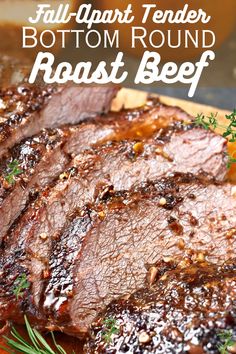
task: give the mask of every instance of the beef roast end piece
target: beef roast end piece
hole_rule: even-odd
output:
[[[108,87],[104,86],[83,86],[77,85],[53,86],[48,86],[38,87],[34,85],[23,84],[19,86],[6,89],[0,91],[1,109],[2,116],[0,126],[0,157],[7,152],[7,150],[18,143],[23,139],[37,134],[44,128],[55,128],[67,124],[75,124],[81,122],[86,119],[94,117],[98,114],[107,112],[110,108],[111,102],[119,89],[113,86]]]

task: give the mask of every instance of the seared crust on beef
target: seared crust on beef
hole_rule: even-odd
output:
[[[22,84],[20,86],[0,90],[0,109],[1,113],[0,128],[0,157],[4,155],[8,149],[17,144],[22,140],[37,134],[44,128],[53,128],[68,124],[75,124],[101,113],[107,112],[110,108],[111,101],[117,93],[118,88],[101,86],[81,86],[77,85],[57,86],[41,86]]]
[[[234,209],[236,205],[235,197],[231,195],[232,189],[231,185],[217,185],[195,179],[191,176],[182,176],[168,179],[164,179],[156,183],[144,187],[143,193],[138,189],[131,193],[119,197],[113,196],[109,202],[94,209],[89,209],[89,214],[94,215],[92,227],[83,242],[82,248],[75,259],[73,281],[75,286],[73,296],[65,310],[70,312],[72,328],[76,331],[86,332],[88,327],[97,315],[98,311],[115,298],[131,293],[142,287],[145,279],[148,265],[156,263],[165,257],[183,256],[187,252],[198,252],[204,255],[210,260],[219,264],[235,256],[235,228],[236,218]],[[50,312],[55,313],[54,303]],[[162,198],[166,199],[166,204],[162,203]],[[104,219],[100,220],[101,211]]]
[[[43,282],[42,274],[47,269],[53,241],[68,222],[67,220],[75,209],[94,201],[111,190],[127,190],[133,186],[149,180],[153,180],[174,172],[193,172],[197,174],[205,173],[212,174],[220,180],[225,176],[226,172],[224,151],[225,147],[225,140],[215,134],[192,126],[174,122],[170,127],[157,132],[152,138],[143,142],[141,151],[135,151],[136,141],[128,142],[115,142],[83,152],[76,157],[69,168],[52,187],[48,188],[31,204],[5,239],[5,243],[7,250],[12,243],[13,250],[18,245],[24,244],[24,251],[28,254],[27,258],[31,259],[28,271],[32,274],[34,302],[39,305]],[[78,149],[82,149],[83,145],[79,127],[77,135],[77,141]],[[205,146],[206,153],[202,155],[202,146]],[[199,141],[201,141],[201,147],[199,150]],[[76,146],[72,144],[74,151]]]
[[[26,206],[30,198],[52,182],[65,169],[67,164],[71,161],[71,157],[85,150],[110,140],[116,141],[129,138],[140,137],[146,138],[151,135],[158,129],[172,123],[173,119],[186,122],[191,119],[186,114],[179,109],[161,105],[149,100],[149,104],[136,110],[128,110],[122,111],[117,114],[112,114],[102,117],[91,118],[82,124],[61,129],[55,130],[45,130],[32,138],[28,138],[13,147],[5,157],[0,162],[0,220],[2,220],[0,231],[0,243],[2,238],[12,224]],[[209,141],[210,149],[207,148],[206,158],[210,167],[210,172],[218,178],[223,178],[226,172],[223,166],[219,176],[219,170],[220,166],[223,162],[223,152],[225,148],[225,140],[213,134],[209,134]],[[6,179],[9,172],[9,167],[12,161],[16,161],[22,173],[14,177],[13,183],[9,184]],[[212,157],[208,159],[208,149]],[[205,171],[209,170],[207,164]],[[165,122],[162,116],[166,117]],[[209,144],[205,141],[205,145]]]
[[[13,251],[6,250],[2,260],[2,269],[5,274],[2,281],[3,296],[1,298],[1,318],[20,319],[23,308],[33,322],[44,328],[61,329],[66,333],[81,336],[87,332],[90,325],[99,313],[115,298],[132,293],[142,287],[146,279],[149,266],[158,262],[167,257],[181,256],[197,252],[211,261],[220,264],[235,256],[235,214],[236,200],[232,194],[232,186],[218,184],[189,175],[177,175],[135,188],[129,192],[114,193],[112,190],[100,195],[100,200],[84,209],[80,209],[69,218],[67,225],[61,235],[56,235],[53,244],[44,238],[45,245],[40,240],[39,232],[33,243],[39,242],[40,248],[32,250],[33,244],[22,235],[16,249],[15,242]],[[11,289],[6,270],[12,268],[11,257],[13,262],[18,264],[19,270],[29,275],[32,285],[29,291],[30,296],[18,302],[8,294],[8,304],[4,303],[4,288]],[[18,268],[14,276],[17,277]]]
[[[1,278],[0,283],[0,319],[22,322],[24,312],[33,324],[42,329],[61,330],[66,333],[82,337],[87,334],[91,324],[110,302],[117,298],[129,295],[144,286],[149,268],[167,257],[180,257],[197,253],[199,257],[220,264],[234,257],[235,229],[236,218],[234,212],[236,202],[231,184],[221,184],[227,174],[226,161],[226,140],[215,134],[195,126],[191,117],[179,109],[151,102],[140,109],[126,111],[86,120],[78,126],[58,129],[53,133],[46,131],[40,141],[35,144],[34,138],[25,140],[2,160],[3,179],[8,169],[8,163],[15,155],[22,166],[26,163],[26,167],[16,179],[14,186],[2,193],[3,203],[26,180],[36,178],[41,165],[45,162],[45,184],[37,187],[37,183],[32,185],[33,190],[39,189],[39,196],[28,203],[26,210],[21,214],[4,237],[0,253]],[[24,291],[24,295],[16,298],[14,291],[17,280],[24,273],[31,285]],[[32,162],[30,151],[23,157],[26,145],[33,149],[36,159]],[[14,220],[10,213],[9,221],[5,220],[6,229]],[[28,180],[27,191],[29,197],[32,187]],[[31,165],[32,175],[27,171]],[[59,173],[60,178],[52,180]],[[24,208],[28,200],[26,196]],[[54,172],[55,165],[59,168]],[[61,173],[66,164],[66,170]]]
[[[44,131],[38,135],[27,139],[13,148],[8,156],[0,161],[1,178],[0,187],[0,218],[1,222],[0,235],[0,242],[12,224],[26,206],[30,199],[35,198],[41,189],[51,182],[63,171],[70,160],[70,156],[63,151],[63,144],[67,135],[62,129]],[[18,165],[20,171],[19,175],[14,176],[14,181],[8,184],[7,178],[11,172],[10,165],[15,161]]]
[[[84,353],[154,353],[158,354],[185,353],[201,353],[218,354],[220,345],[225,345],[225,340],[219,336],[228,330],[232,332],[232,341],[236,334],[236,264],[234,260],[223,265],[211,264],[206,262],[189,264],[189,260],[181,261],[177,267],[166,263],[162,276],[157,277],[156,282],[152,287],[148,286],[131,295],[128,299],[120,299],[111,303],[104,313],[99,317],[92,327],[91,334],[92,339],[88,343],[84,349]],[[117,328],[115,335],[111,336],[110,341],[106,340],[110,330],[105,323],[112,319],[113,327]],[[162,273],[162,266],[158,264],[158,269]]]

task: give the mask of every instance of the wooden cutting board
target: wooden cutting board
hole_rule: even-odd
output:
[[[133,108],[141,106],[145,103],[149,95],[159,97],[162,102],[174,106],[178,106],[190,114],[190,115],[195,116],[200,113],[207,114],[214,113],[218,112],[218,116],[220,120],[225,119],[225,114],[229,114],[229,112],[215,107],[200,104],[185,100],[154,94],[147,93],[147,92],[130,89],[123,88],[119,92],[116,98],[113,102],[112,109],[118,112],[122,107],[127,108]]]

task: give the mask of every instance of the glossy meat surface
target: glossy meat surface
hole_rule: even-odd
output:
[[[45,159],[44,173],[47,180],[45,189],[37,191],[39,195],[29,202],[24,212],[20,215],[4,238],[0,253],[0,318],[21,323],[25,312],[33,325],[44,330],[61,330],[66,333],[81,337],[86,336],[92,322],[114,299],[129,295],[143,287],[151,265],[156,264],[169,257],[192,255],[197,250],[198,256],[220,264],[234,257],[235,237],[235,215],[236,197],[231,185],[221,183],[227,174],[226,161],[226,140],[215,134],[195,126],[191,117],[176,107],[170,107],[151,101],[139,109],[123,111],[93,118],[86,120],[78,126],[66,127],[57,130],[56,137],[40,141],[36,145],[32,138],[27,141],[35,156],[32,162],[30,151],[27,155],[27,165],[21,175],[17,177],[15,187],[30,176],[29,166],[33,177],[37,178],[40,165]],[[15,296],[15,287],[21,276],[25,276],[30,283],[19,298]],[[21,155],[25,148],[25,141],[11,153],[24,165]],[[8,171],[7,159],[2,165],[3,177]],[[60,175],[58,179],[50,179],[50,168],[53,176]],[[9,193],[14,197],[15,191],[10,189],[2,194]]]
[[[2,280],[1,285],[1,318],[8,318],[21,321],[23,310],[40,328],[60,329],[69,334],[80,336],[84,336],[97,315],[114,299],[135,292],[143,286],[149,266],[157,263],[167,257],[182,256],[198,252],[200,257],[206,257],[211,261],[220,264],[235,257],[235,215],[236,199],[229,184],[223,185],[189,175],[176,175],[137,187],[133,191],[117,193],[111,190],[105,191],[98,196],[98,200],[93,204],[74,212],[66,221],[63,233],[54,232],[52,239],[46,233],[33,233],[37,224],[31,229],[37,214],[32,214],[32,218],[27,220],[29,229],[21,230],[20,237],[15,239],[12,244],[6,242],[7,247],[1,257]],[[26,274],[31,283],[30,289],[25,292],[29,295],[17,301],[12,293],[15,279],[22,273]],[[57,219],[60,223],[61,215]],[[61,203],[61,209],[65,204]]]
[[[189,354],[199,353],[218,354],[220,345],[222,349],[226,342],[224,338],[229,330],[233,343],[236,335],[236,264],[234,260],[223,265],[212,264],[205,262],[196,263],[185,258],[177,266],[168,262],[157,265],[158,270],[154,284],[150,284],[133,294],[127,299],[120,299],[111,303],[104,313],[94,323],[91,330],[91,337],[84,349],[84,353],[141,353],[170,354],[174,353]],[[235,353],[236,343],[233,347],[228,348],[227,352]],[[150,271],[153,275],[154,266]]]
[[[66,168],[72,157],[84,151],[107,141],[116,140],[127,138],[127,133],[131,134],[129,138],[136,136],[134,133],[153,134],[153,121],[156,130],[161,127],[170,124],[173,119],[186,121],[189,117],[179,109],[161,105],[154,101],[149,101],[149,104],[136,110],[129,110],[93,118],[92,117],[82,124],[74,126],[66,127],[56,130],[45,130],[31,138],[27,138],[20,143],[14,146],[0,162],[0,220],[2,220],[0,230],[0,242],[8,229],[26,206],[30,199],[34,198],[40,191],[58,177],[61,172]],[[206,146],[211,141],[211,149],[207,152],[206,157],[208,164],[205,169],[206,171],[211,170],[212,174],[221,180],[226,172],[226,168],[220,168],[224,161],[225,140],[211,133],[207,134],[203,138]],[[16,163],[19,173],[13,177],[9,184],[8,178],[12,171],[10,168],[12,164]],[[167,119],[163,123],[163,116]]]
[[[25,140],[11,149],[10,154],[4,159],[0,160],[0,169],[1,173],[0,182],[0,242],[10,227],[26,206],[30,199],[34,199],[41,190],[55,179],[63,171],[70,160],[70,156],[63,149],[63,144],[67,135],[62,129],[45,131],[33,137]],[[11,174],[15,172],[12,167],[15,163],[20,174],[14,175],[11,180]]]
[[[193,180],[193,175],[188,180],[183,177],[163,180],[144,188],[143,192],[137,191],[120,198],[112,198],[111,202],[96,209],[98,216],[93,218],[93,224],[83,241],[83,247],[77,254],[74,267],[74,287],[73,298],[69,302],[69,308],[72,327],[77,331],[86,332],[90,323],[94,320],[98,311],[115,298],[128,294],[142,287],[147,271],[147,265],[156,263],[165,257],[177,257],[196,250],[205,256],[211,261],[221,263],[235,256],[235,228],[236,218],[235,213],[236,199],[232,195],[232,187],[228,185],[219,186],[212,184],[206,184],[198,180]],[[50,311],[55,314],[54,303]],[[93,209],[88,214],[93,215]],[[101,212],[104,219],[101,220]]]
[[[11,147],[17,144],[22,140],[37,134],[44,128],[55,128],[65,124],[75,124],[101,113],[107,112],[110,108],[111,101],[117,93],[117,88],[101,86],[87,86],[85,87],[77,85],[65,86],[42,86],[23,84],[18,85],[20,86],[0,90],[0,110],[1,114],[0,125],[0,157],[4,155]]]

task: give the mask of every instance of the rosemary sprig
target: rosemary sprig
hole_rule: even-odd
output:
[[[29,335],[30,342],[28,343],[26,339],[25,339],[19,334],[15,328],[12,329],[11,334],[14,339],[10,339],[4,336],[4,338],[9,348],[3,347],[5,346],[0,346],[0,348],[11,354],[19,353],[26,354],[67,354],[65,350],[57,343],[53,334],[51,333],[53,341],[56,351],[54,351],[43,337],[37,330],[32,328],[26,316],[25,317],[25,321],[28,337]]]
[[[223,343],[218,347],[220,354],[229,354],[228,349],[228,348],[232,347],[235,343],[235,342],[232,338],[232,332],[230,331],[225,331],[221,333],[220,332],[219,337]]]
[[[111,318],[107,318],[103,321],[104,327],[104,329],[102,333],[102,338],[107,344],[111,343],[112,340],[112,336],[119,333],[119,327],[116,320],[114,318],[110,317]]]
[[[22,297],[23,295],[25,290],[30,287],[30,283],[27,278],[27,275],[24,273],[23,273],[15,280],[14,284],[15,286],[13,292],[17,299],[18,301],[19,297]]]
[[[13,185],[15,182],[15,177],[19,175],[23,172],[20,168],[19,166],[19,162],[16,160],[14,160],[8,164],[7,169],[9,171],[5,179],[10,185]]]

